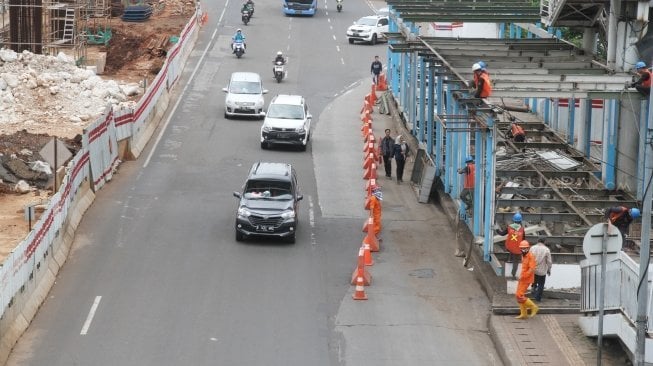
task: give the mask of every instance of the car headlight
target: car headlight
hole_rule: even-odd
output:
[[[305,129],[302,125],[302,127],[296,128],[296,132],[301,134],[304,133],[305,133]]]
[[[262,131],[265,132],[270,132],[271,130],[272,129],[268,126],[264,125],[262,127]]]
[[[248,218],[250,215],[251,217],[251,212],[247,209],[242,207],[238,209],[238,215],[239,217]]]
[[[293,211],[287,211],[283,213],[282,212],[281,217],[286,220],[290,219],[294,219],[295,217],[295,212]]]

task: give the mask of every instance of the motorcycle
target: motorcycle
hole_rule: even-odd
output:
[[[245,10],[242,13],[242,18],[241,16],[242,22],[246,25],[248,25],[248,23],[250,20],[250,15],[249,11]]]
[[[341,12],[342,8],[342,1],[344,0],[336,0],[337,2],[337,11],[340,12]]]
[[[242,56],[245,52],[244,42],[242,41],[235,41],[233,45],[233,49],[235,54],[236,54],[237,58],[241,58]]]
[[[285,75],[284,65],[285,64],[280,61],[276,61],[274,67],[274,76],[278,83],[280,83],[284,77]]]

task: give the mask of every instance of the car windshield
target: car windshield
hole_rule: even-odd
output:
[[[377,24],[377,19],[375,18],[362,17],[364,18],[360,18],[356,23],[357,25],[374,26]]]
[[[270,118],[285,119],[300,119],[300,120],[304,118],[304,110],[303,106],[299,105],[277,104],[271,104],[269,107],[266,115]]]
[[[244,197],[247,199],[259,199],[266,200],[270,199],[275,200],[285,200],[292,199],[290,182],[276,181],[249,181],[245,190]]]
[[[237,81],[232,81],[230,87],[230,93],[239,94],[261,94],[261,86],[259,82]]]

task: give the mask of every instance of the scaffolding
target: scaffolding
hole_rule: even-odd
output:
[[[86,47],[90,40],[96,40],[99,33],[104,37],[108,30],[110,39],[110,27],[111,7],[110,0],[0,0],[0,13],[1,17],[0,32],[0,46],[19,52],[26,50],[36,54],[55,55],[63,52],[74,58],[78,65],[84,65],[86,57]]]

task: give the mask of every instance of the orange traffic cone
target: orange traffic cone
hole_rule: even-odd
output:
[[[371,217],[367,219],[366,218],[364,225],[363,223],[362,232],[368,233],[368,230],[373,230],[372,225],[373,227],[373,221]],[[369,209],[368,207],[367,209]],[[369,198],[368,199],[369,201]]]
[[[375,144],[374,142],[369,142],[365,144],[363,151],[365,154],[374,153],[374,154],[376,153]]]
[[[366,235],[363,240],[363,244],[367,244],[370,246],[370,250],[373,252],[377,252],[380,250],[379,245],[379,243],[374,232],[373,225],[373,218],[370,218],[371,222],[368,227],[368,229]]]
[[[370,244],[363,244],[364,254],[364,265],[366,266],[370,266],[374,265],[374,261],[371,254],[371,249],[369,245]]]
[[[371,197],[369,195],[365,200],[364,209],[366,210],[370,210],[371,201]],[[363,231],[364,232],[366,232],[367,229],[365,225],[364,224]]]
[[[372,82],[371,89],[371,93],[368,95],[370,96],[369,99],[370,104],[373,105],[375,104],[377,99],[376,94],[376,85],[373,83]]]
[[[377,164],[375,162],[371,164],[370,165],[364,172],[363,177],[363,179],[369,180],[367,179],[375,179],[377,178],[377,174],[376,172],[377,168]]]
[[[364,123],[370,122],[371,124],[372,119],[371,115],[369,111],[365,109],[361,114],[361,121]]]
[[[364,287],[364,279],[361,277],[357,277],[356,282],[355,292],[351,295],[354,300],[367,300],[368,298],[365,292]]]
[[[372,193],[372,187],[376,185],[376,179],[374,178],[375,179],[370,179],[367,181],[365,189],[367,193],[366,192],[366,197],[370,197]]]
[[[365,139],[367,135],[368,136],[371,130],[371,123],[367,122],[366,122],[362,124],[361,129],[362,135]]]
[[[368,143],[376,143],[376,141],[375,137],[371,128],[370,127],[369,132],[365,138],[365,142]]]
[[[364,285],[367,286],[371,285],[372,277],[365,267],[364,260],[364,249],[361,247],[359,250],[357,265],[352,275],[351,284],[354,285],[356,284],[356,280],[358,277],[362,277],[364,281]]]
[[[376,159],[375,154],[370,152],[371,153],[368,153],[363,163],[363,169],[368,169],[371,164],[376,162]]]
[[[385,91],[388,89],[385,74],[380,74],[379,77],[378,84],[376,88],[379,91]]]

